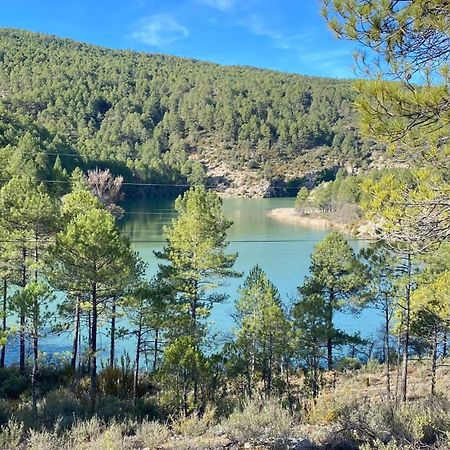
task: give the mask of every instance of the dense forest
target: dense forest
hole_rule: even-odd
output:
[[[239,177],[238,172],[252,172],[254,181],[266,181],[259,196],[277,193],[267,189],[272,184],[277,184],[338,166],[353,168],[370,165],[371,145],[362,141],[358,132],[353,107],[354,94],[350,82],[293,75],[242,67],[228,67],[175,57],[104,49],[50,36],[22,31],[3,29],[0,33],[0,58],[1,140],[11,145],[2,154],[4,178],[16,170],[15,161],[24,160],[23,165],[35,161],[35,169],[39,176],[49,176],[57,158],[58,166],[70,171],[75,167],[107,167],[129,180],[168,184],[199,183],[210,177],[209,183],[231,187],[232,182],[246,184],[252,177]],[[295,191],[278,191],[295,195]],[[29,131],[25,134],[21,133],[25,126]]]
[[[353,82],[310,78],[240,67],[225,67],[172,57],[108,50],[43,35],[13,30],[0,31],[0,178],[0,448],[10,450],[181,450],[194,449],[379,450],[448,449],[450,444],[449,354],[450,316],[450,130],[449,9],[441,0],[322,0],[324,19],[339,38],[352,40],[372,53],[356,56],[370,79]],[[303,214],[341,214],[348,220],[364,218],[373,225],[369,241],[355,251],[344,233],[329,231],[307,254],[285,254],[290,265],[310,257],[308,276],[298,280],[295,296],[286,300],[260,265],[237,272],[238,255],[229,248],[230,221],[224,213],[222,199],[210,184],[225,183],[230,171],[263,179],[281,188],[299,188],[295,207]],[[148,277],[146,264],[120,229],[121,199],[129,184],[177,188],[169,193],[178,194],[172,220],[163,227],[163,248],[152,253],[158,264],[155,276]],[[214,306],[229,300],[221,289],[231,278],[241,278],[234,305],[234,327],[227,336],[219,336],[209,323]],[[341,312],[356,315],[370,308],[382,322],[374,339],[340,328],[336,319]],[[62,354],[42,352],[45,336],[70,336],[69,350]],[[371,148],[382,149],[399,164],[394,168],[379,168],[382,160],[371,160]],[[129,352],[118,350],[121,339],[133,344]],[[363,173],[349,173],[373,165]]]

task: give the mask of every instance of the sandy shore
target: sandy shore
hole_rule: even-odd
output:
[[[278,220],[309,228],[324,229],[335,229],[347,233],[351,233],[352,231],[350,227],[344,224],[332,222],[326,218],[317,216],[307,216],[301,215],[293,208],[277,208],[267,212],[268,216]]]

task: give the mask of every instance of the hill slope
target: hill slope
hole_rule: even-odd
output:
[[[49,164],[54,164],[57,152],[64,167],[70,171],[75,165],[91,166],[96,165],[107,166],[131,179],[157,183],[189,183],[201,180],[206,169],[209,184],[216,183],[235,195],[260,195],[283,194],[283,189],[271,190],[270,185],[284,186],[286,181],[340,165],[361,166],[370,162],[369,146],[361,144],[354,122],[350,82],[301,76],[245,67],[228,67],[175,57],[105,49],[51,36],[10,29],[0,29],[0,99],[3,106],[0,115],[5,120],[32,123],[43,130],[45,146],[53,151],[47,158]]]

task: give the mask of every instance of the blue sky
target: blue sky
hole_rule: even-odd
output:
[[[226,64],[248,65],[310,75],[348,78],[353,76],[352,43],[337,40],[328,29],[320,14],[320,0],[88,0],[2,0],[0,15],[0,27],[14,27],[53,34],[107,47],[170,54]]]

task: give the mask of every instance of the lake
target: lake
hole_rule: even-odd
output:
[[[245,275],[241,278],[226,280],[220,291],[229,295],[228,301],[214,306],[210,320],[210,327],[216,336],[216,342],[219,346],[231,333],[234,325],[233,321],[234,303],[238,295],[238,289],[248,271],[255,265],[259,264],[279,290],[284,302],[287,307],[292,304],[296,297],[297,288],[309,272],[310,258],[314,245],[326,236],[329,231],[306,228],[278,221],[266,215],[267,211],[276,208],[291,207],[294,201],[292,198],[246,199],[225,198],[223,202],[224,214],[234,222],[228,233],[229,244],[228,251],[238,253],[235,269]],[[164,244],[162,234],[163,226],[169,223],[176,215],[173,200],[157,198],[138,201],[128,201],[123,204],[125,211],[124,217],[120,221],[121,229],[131,240],[135,248],[148,265],[147,274],[150,277],[156,273],[159,261],[154,255],[154,251],[162,249]],[[349,333],[359,332],[366,337],[375,334],[381,323],[381,318],[376,311],[367,309],[356,317],[349,313],[337,313],[335,319],[336,325]],[[69,351],[71,347],[71,338],[68,334],[60,336],[48,336],[41,341],[41,350],[49,353]],[[125,350],[132,353],[134,348],[134,343],[132,339],[117,341],[117,354]],[[101,331],[98,338],[100,347],[105,349],[100,354],[106,357],[109,340],[107,335]],[[349,242],[356,251],[366,244],[349,236]],[[16,347],[7,352],[9,362],[17,360]],[[121,326],[127,326],[123,320]]]
[[[238,252],[235,269],[245,274],[243,278],[226,280],[220,291],[229,294],[229,300],[222,304],[215,305],[210,319],[212,329],[224,337],[232,331],[233,323],[234,302],[238,296],[238,289],[248,271],[258,263],[279,290],[287,307],[294,301],[298,287],[309,272],[310,258],[314,245],[325,237],[329,231],[306,228],[276,220],[267,215],[267,211],[275,208],[292,207],[294,198],[247,199],[243,198],[224,198],[223,203],[224,214],[234,222],[228,233],[229,252]],[[124,206],[126,213],[121,222],[121,229],[132,241],[136,249],[149,265],[148,275],[155,275],[159,261],[154,255],[154,250],[161,250],[164,244],[162,240],[162,230],[164,225],[168,224],[175,215],[173,201],[165,199],[155,199],[142,201],[129,201]],[[366,310],[358,316],[340,313],[336,315],[336,325],[348,332],[361,332],[365,337],[376,332],[381,319],[374,310]],[[365,246],[365,242],[349,237],[350,244],[356,251]]]

